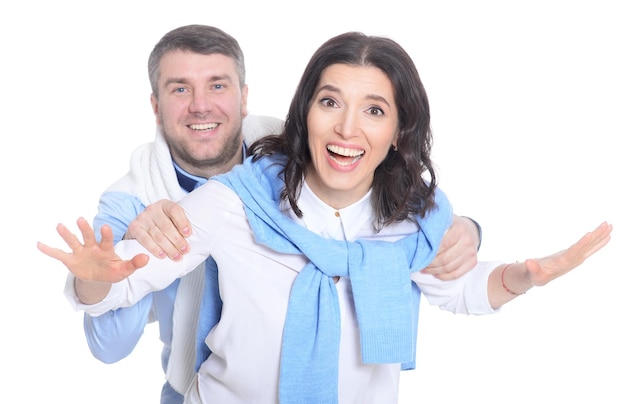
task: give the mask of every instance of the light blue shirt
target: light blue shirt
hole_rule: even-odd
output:
[[[84,330],[88,345],[94,357],[105,363],[114,363],[128,356],[133,350],[143,334],[145,326],[150,322],[157,321],[159,328],[159,335],[163,345],[161,360],[163,371],[166,371],[171,349],[172,337],[172,330],[174,303],[179,282],[178,279],[165,289],[150,293],[133,306],[110,311],[96,318],[85,313],[84,320]],[[138,198],[131,194],[118,192],[107,192],[101,196],[97,213],[92,224],[98,236],[101,228],[105,223],[112,228],[115,243],[122,239],[130,224],[146,207]],[[177,404],[183,402],[183,396],[174,391],[166,381],[162,391],[161,404]],[[177,173],[185,177],[186,181],[198,182],[196,187],[205,183],[206,179],[189,175],[181,169],[174,163]]]

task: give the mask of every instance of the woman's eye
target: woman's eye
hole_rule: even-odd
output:
[[[323,106],[330,107],[334,107],[337,105],[333,99],[327,98],[323,98],[321,101],[321,103]]]
[[[369,113],[372,115],[376,116],[380,116],[384,115],[384,114],[383,110],[377,107],[370,107],[369,109]]]

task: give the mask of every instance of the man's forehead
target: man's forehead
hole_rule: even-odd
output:
[[[172,63],[181,64],[188,64],[192,63],[205,64],[221,64],[225,65],[236,66],[235,60],[230,56],[220,53],[214,53],[206,54],[180,49],[174,49],[163,54],[160,61],[161,66]]]
[[[236,63],[232,57],[216,53],[207,55],[188,51],[178,50],[174,50],[163,55],[160,62],[159,77],[159,81],[183,80],[198,79],[198,78],[214,80],[227,79],[238,83],[238,75]]]

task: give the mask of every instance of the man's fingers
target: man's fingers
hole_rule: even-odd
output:
[[[182,207],[176,203],[168,200],[162,200],[147,207],[129,226],[125,239],[132,238],[137,240],[154,255],[161,258],[168,257],[174,260],[179,260],[189,249],[189,245],[185,237],[191,234],[191,227]]]
[[[154,228],[158,230],[154,225],[147,229],[143,229],[134,232],[134,238],[145,248],[153,255],[159,258],[164,258],[167,256],[163,249],[154,239],[151,233],[155,232]]]
[[[474,260],[470,259],[466,259],[454,264],[444,268],[441,268],[441,271],[433,273],[434,277],[443,281],[453,280],[458,278],[462,276],[474,268],[478,260]],[[446,268],[455,268],[451,270]]]
[[[164,207],[164,209],[171,220],[168,224],[174,226],[180,235],[184,238],[191,236],[191,225],[187,217],[183,208],[177,203],[169,201],[169,204]]]
[[[168,238],[157,225],[152,225],[151,227],[138,233],[136,238],[139,243],[155,256],[161,258],[169,257],[171,259],[176,261],[181,259],[183,254]]]
[[[171,220],[159,220],[155,225],[150,228],[148,232],[159,246],[164,249],[168,256],[170,256],[176,252],[183,255],[188,249],[188,244],[184,236]]]

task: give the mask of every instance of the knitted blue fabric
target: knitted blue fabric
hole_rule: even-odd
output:
[[[280,175],[284,161],[284,157],[272,156],[252,163],[250,158],[226,174],[213,177],[235,191],[244,203],[247,217],[258,243],[287,254],[304,254],[310,261],[299,273],[292,287],[284,326],[280,368],[279,395],[281,404],[302,403],[338,403],[338,367],[340,332],[340,310],[333,276],[348,276],[351,282],[360,334],[363,363],[404,363],[406,368],[414,364],[419,291],[410,279],[410,273],[424,268],[434,258],[440,242],[452,219],[451,207],[443,193],[437,192],[437,208],[430,213],[425,220],[419,220],[420,231],[394,242],[363,240],[351,242],[323,238],[293,221],[279,209],[280,193],[284,185]]]
[[[196,356],[195,371],[197,372],[202,364],[209,356],[211,352],[205,342],[206,337],[210,331],[217,323],[221,317],[222,303],[219,293],[218,268],[213,258],[209,257],[205,262],[205,281],[199,311],[201,313],[198,319],[196,334]]]

